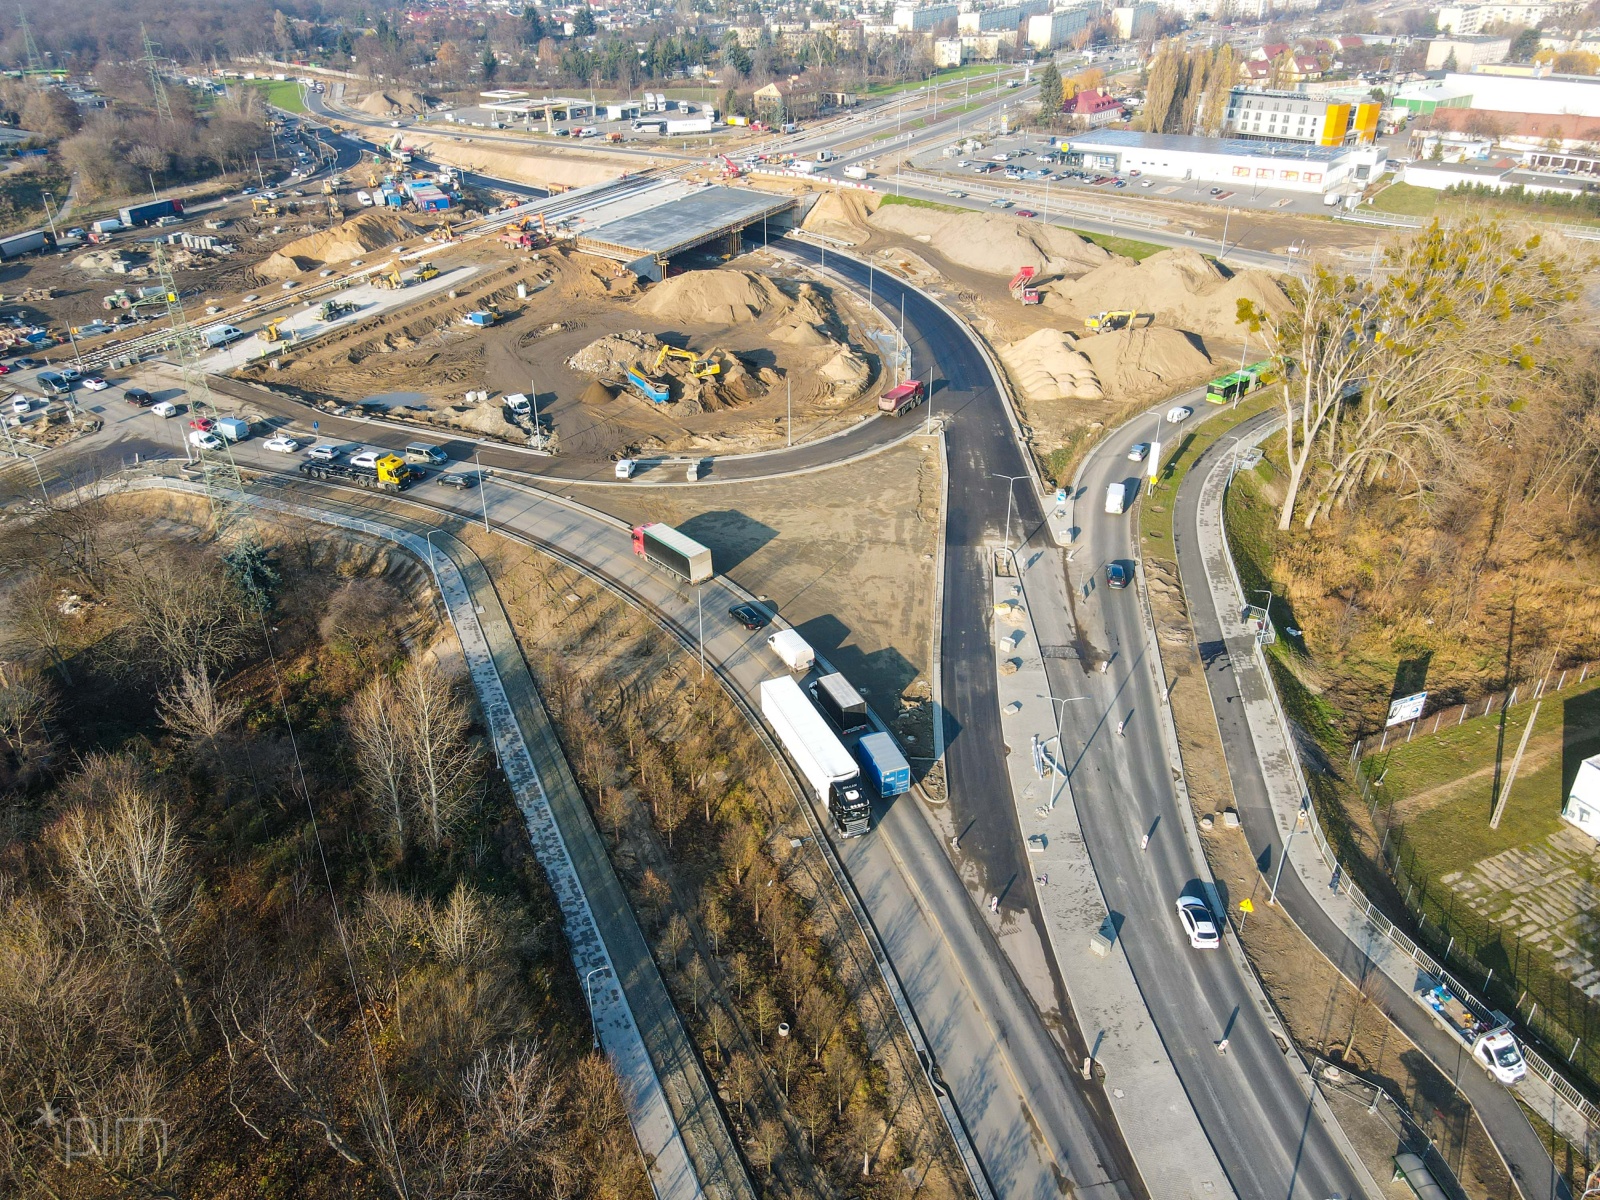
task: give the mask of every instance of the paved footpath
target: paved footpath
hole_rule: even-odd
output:
[[[1050,745],[1056,728],[1050,689],[1033,624],[1015,578],[995,575],[993,637],[998,648],[997,663],[1018,663],[1014,674],[999,674],[999,697],[1010,784],[1021,827],[1028,834],[1028,858],[1045,927],[1077,1021],[1104,1076],[1109,1101],[1150,1195],[1168,1200],[1224,1200],[1235,1195],[1151,1019],[1111,919],[1087,849],[1065,772],[1058,746]]]
[[[1457,1087],[1476,1110],[1523,1195],[1530,1200],[1565,1200],[1571,1194],[1510,1091],[1492,1079],[1412,998],[1422,969],[1435,969],[1431,960],[1421,964],[1390,935],[1387,920],[1376,923],[1354,897],[1299,815],[1304,790],[1285,724],[1251,628],[1244,623],[1244,601],[1223,530],[1223,504],[1232,458],[1215,447],[1200,458],[1182,486],[1175,516],[1175,544],[1197,644],[1208,661],[1206,674],[1244,829],[1252,852],[1275,873],[1284,843],[1289,852],[1278,888],[1278,902],[1341,972],[1367,993]],[[1594,1129],[1542,1079],[1531,1072],[1515,1089],[1524,1101],[1579,1145],[1594,1137]],[[1265,439],[1275,426],[1270,419],[1247,425],[1238,445],[1244,449]]]

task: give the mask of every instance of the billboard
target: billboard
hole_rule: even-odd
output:
[[[1428,693],[1421,692],[1396,699],[1391,702],[1386,723],[1386,727],[1416,720],[1422,715]]]

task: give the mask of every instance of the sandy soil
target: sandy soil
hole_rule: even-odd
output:
[[[326,265],[346,262],[417,236],[420,228],[396,214],[380,209],[368,210],[324,231],[307,235],[287,244],[264,260],[257,269],[262,276],[271,279],[286,279]]]
[[[942,481],[935,442],[920,438],[845,466],[780,479],[724,485],[707,482],[692,488],[604,488],[585,493],[585,501],[631,522],[660,521],[677,526],[712,549],[717,570],[764,599],[855,684],[887,720],[900,713],[899,731],[916,739],[909,748],[931,747],[930,682],[933,580]]]
[[[1256,905],[1241,936],[1246,952],[1268,993],[1300,1048],[1386,1090],[1429,1137],[1471,1196],[1513,1200],[1516,1189],[1470,1105],[1368,998],[1320,955],[1282,909],[1266,905],[1268,882],[1262,878],[1241,831],[1226,829],[1220,819],[1200,835],[1209,865],[1232,910],[1240,899],[1251,897]],[[1191,636],[1185,604],[1173,564],[1146,544],[1145,560],[1151,606],[1164,667],[1171,681],[1172,708],[1195,819],[1232,807],[1233,796],[1200,658]],[[1369,1129],[1354,1142],[1376,1179],[1387,1179],[1394,1145]]]
[[[417,134],[407,129],[403,144],[425,154],[431,160],[528,184],[566,189],[602,182],[655,165],[654,161],[630,156],[626,158],[543,147],[523,149],[461,140],[447,134]]]
[[[285,355],[281,369],[253,365],[246,375],[299,391],[312,401],[374,402],[400,414],[523,443],[528,435],[503,416],[500,396],[521,392],[537,397],[541,425],[555,431],[561,454],[601,460],[632,454],[741,451],[783,443],[791,385],[796,440],[846,427],[874,413],[880,362],[863,330],[865,308],[774,264],[759,275],[733,268],[686,272],[642,292],[635,277],[608,260],[558,250],[506,259],[503,247],[478,244],[459,252],[497,265],[452,298],[441,293]],[[631,365],[670,380],[671,404],[652,404],[626,384],[623,371]],[[700,380],[686,360],[671,357],[654,372],[661,343],[688,349],[720,367],[718,374]],[[502,319],[489,329],[470,329],[459,317],[493,301]],[[474,405],[467,392],[489,391],[489,402]]]

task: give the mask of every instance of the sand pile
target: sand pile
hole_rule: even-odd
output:
[[[1288,297],[1269,273],[1252,269],[1233,275],[1192,249],[1163,250],[1140,262],[1119,256],[1073,281],[1056,285],[1046,292],[1046,303],[1054,309],[1056,297],[1081,314],[1109,309],[1129,309],[1153,314],[1158,325],[1194,331],[1209,336],[1237,338],[1243,335],[1236,319],[1238,299],[1248,299],[1270,311],[1280,313],[1288,310]]]
[[[257,272],[267,278],[282,279],[328,264],[348,261],[414,236],[419,230],[397,215],[379,210],[372,210],[353,217],[330,230],[312,234],[289,243],[258,265]]]
[[[576,372],[611,379],[620,379],[625,369],[643,362],[652,366],[662,344],[655,336],[634,328],[617,334],[607,335],[590,343],[567,361],[567,367]]]
[[[504,406],[503,399],[493,398],[478,402],[434,408],[410,406],[404,410],[406,415],[420,421],[500,438],[512,436],[519,432],[519,428]]]
[[[1074,349],[1089,361],[1105,396],[1119,400],[1137,400],[1170,394],[1180,386],[1204,380],[1212,371],[1211,360],[1196,339],[1178,330],[1158,326],[1144,329],[1118,331],[1080,339],[1075,344]]]
[[[536,150],[519,147],[498,150],[482,142],[458,142],[447,136],[420,135],[408,128],[405,132],[405,144],[422,152],[432,161],[538,186],[556,185],[565,188],[573,188],[615,179],[628,170],[642,170],[653,164],[653,160],[627,159],[596,153],[587,154],[576,150]]]
[[[92,251],[79,255],[71,260],[73,266],[87,273],[96,274],[126,273],[126,264],[131,261],[123,251],[114,249]]]
[[[359,110],[370,114],[388,116],[403,113],[421,113],[426,111],[429,105],[428,99],[423,95],[405,88],[368,94],[355,105]]]
[[[870,382],[872,374],[872,367],[849,347],[843,347],[818,370],[818,375],[831,386],[834,400],[842,402],[855,399]]]
[[[674,276],[652,287],[638,306],[639,311],[662,320],[694,324],[728,326],[756,320],[771,310],[788,306],[790,302],[781,290],[767,278],[749,271],[727,270],[696,270]]]
[[[878,198],[875,194],[849,190],[829,191],[823,193],[807,214],[802,224],[803,229],[854,246],[866,241],[870,234],[869,219],[878,206]]]
[[[882,206],[870,216],[869,223],[877,229],[914,238],[956,265],[987,273],[1011,277],[1021,266],[1033,266],[1039,273],[1076,276],[1105,264],[1111,257],[1106,251],[1068,231],[1037,222],[973,212],[951,212],[898,204]]]
[[[596,378],[580,396],[580,402],[587,404],[603,404],[608,403],[615,399],[615,392]]]
[[[1046,328],[1038,330],[1024,339],[1001,347],[998,353],[1014,384],[1027,401],[1059,400],[1101,400],[1103,392],[1090,360],[1074,349],[1075,339],[1065,332]]]

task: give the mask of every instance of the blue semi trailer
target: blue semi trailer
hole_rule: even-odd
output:
[[[909,764],[888,733],[874,732],[862,736],[856,746],[856,756],[881,797],[887,798],[910,791],[911,775]]]

